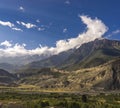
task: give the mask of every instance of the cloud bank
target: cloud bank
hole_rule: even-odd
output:
[[[21,45],[17,43],[16,44],[12,44],[12,43],[6,40],[6,41],[1,43],[1,46],[5,48],[0,48],[0,57],[8,57],[23,56],[32,55],[30,56],[35,55],[40,55],[40,56],[44,55],[48,57],[49,56],[57,54],[61,52],[66,51],[70,49],[77,48],[81,46],[82,44],[95,40],[97,38],[101,38],[108,29],[102,21],[98,19],[97,18],[93,19],[87,16],[83,15],[81,16],[79,16],[82,21],[86,26],[86,31],[85,31],[77,36],[76,38],[72,38],[65,40],[60,40],[56,42],[56,46],[54,47],[43,46],[43,48],[40,44],[40,46],[36,48],[31,50],[28,50],[24,47],[26,47],[26,44],[23,44]],[[35,26],[32,26],[28,24],[27,26],[26,24],[26,27],[30,28]],[[18,22],[18,24],[23,24],[20,22]],[[24,23],[23,26],[25,26],[25,25]]]

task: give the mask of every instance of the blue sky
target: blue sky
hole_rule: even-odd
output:
[[[120,0],[0,0],[0,43],[7,41],[12,44],[14,44],[19,43],[19,44],[24,46],[23,43],[26,44],[26,49],[30,49],[29,50],[37,48],[40,44],[43,46],[54,47],[56,46],[56,42],[60,40],[63,40],[77,37],[77,35],[86,31],[86,25],[81,20],[79,16],[82,15],[88,16],[92,19],[95,19],[96,17],[102,21],[108,28],[104,35],[105,36],[110,39],[116,39],[120,40],[120,16],[119,12],[120,8],[119,3],[120,5]],[[7,25],[4,24],[8,21]]]

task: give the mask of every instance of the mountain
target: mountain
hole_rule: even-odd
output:
[[[18,84],[30,85],[34,85],[35,86],[40,88],[38,89],[49,90],[58,90],[67,91],[65,90],[74,91],[96,91],[113,90],[119,90],[120,88],[120,59],[119,57],[106,63],[95,67],[89,68],[81,69],[74,71],[66,71],[60,70],[53,68],[45,68],[38,70],[21,71],[19,74],[21,76],[19,80],[18,79]]]
[[[39,55],[41,56],[37,55],[30,55],[32,56],[28,55],[27,56],[23,56],[17,57],[18,56],[14,57],[0,57],[0,69],[3,69],[10,72],[10,73],[14,73],[18,70],[22,68],[23,68],[23,66],[34,61],[36,61],[44,59],[50,57],[46,55]]]
[[[0,70],[0,85],[15,85],[14,81],[16,81],[16,77],[12,74],[5,70],[1,69]]]
[[[22,85],[28,86],[31,85],[37,88],[38,91],[38,89],[47,90],[51,90],[68,91],[66,90],[73,91],[94,91],[115,90],[119,90],[120,88],[120,41],[103,39],[97,39],[93,41],[82,45],[78,48],[73,50],[71,50],[49,57],[46,59],[34,62],[31,63],[21,67],[17,70],[15,74],[12,74],[6,71],[2,70],[0,70],[0,84],[3,85],[7,85],[16,84],[21,86]]]
[[[63,79],[64,79],[64,78],[67,74],[67,72],[65,71],[60,70],[53,68],[43,68],[41,69],[27,69],[19,71],[20,72],[15,74],[20,77],[19,78],[19,79],[17,83],[19,84],[26,85],[33,85],[38,87],[42,89],[43,87],[43,89],[50,88],[48,89],[52,88],[56,88],[57,87],[56,83],[57,84],[61,83],[59,81]]]
[[[94,67],[100,65],[109,61],[119,56],[120,56],[120,41],[112,40],[103,39],[101,40],[97,39],[93,41],[88,43],[83,44],[81,47],[76,50],[75,51],[74,53],[69,56],[67,60],[66,59],[62,65],[61,65],[63,69],[72,70],[76,70],[81,68],[85,68]]]
[[[55,67],[59,69],[72,70],[76,70],[81,68],[85,68],[97,66],[107,62],[119,56],[120,56],[120,41],[104,39],[97,39],[91,42],[86,43],[82,45],[78,48],[76,49],[64,52],[57,55],[55,55],[43,60],[37,61],[30,63],[24,67],[28,68],[30,67],[34,68],[49,67]]]
[[[5,63],[13,65],[17,65],[16,64],[19,66],[27,64],[32,62],[35,61],[41,60],[49,57],[49,55],[43,55],[45,54],[41,55],[27,55],[19,56],[9,57],[5,57],[7,56],[0,57],[0,63]]]
[[[10,73],[14,73],[19,67],[18,65],[15,65],[7,63],[0,63],[0,69],[3,69],[10,72]]]
[[[112,81],[110,85],[110,89],[120,89],[120,58],[116,59],[116,60],[112,62]]]
[[[35,55],[37,56],[25,57],[21,58],[20,60],[16,58],[14,58],[14,61],[18,62],[19,60],[19,63],[14,63],[18,65],[16,65],[7,63],[0,63],[0,68],[3,69],[4,69],[10,72],[14,72],[21,69],[39,69],[47,67],[54,67],[59,69],[70,70],[76,70],[82,68],[87,68],[97,66],[107,62],[108,61],[113,59],[119,56],[120,56],[120,41],[113,40],[101,39],[97,39],[91,42],[86,43],[82,45],[78,48],[76,49],[72,49],[61,53],[57,55],[54,55],[52,56],[41,60],[40,56]],[[36,61],[33,62],[33,60],[34,60]],[[31,60],[31,63],[28,62],[30,62]],[[44,58],[43,56],[42,58]],[[26,64],[27,63],[29,64]],[[24,65],[25,64],[27,65]]]
[[[43,68],[48,67],[58,67],[58,66],[62,64],[60,63],[63,63],[69,56],[70,55],[74,52],[74,49],[72,49],[61,53],[57,55],[54,55],[45,59],[38,61],[32,62],[24,66],[26,67],[23,68],[31,68],[31,67],[35,69]]]
[[[71,80],[75,79],[73,86],[76,82],[76,84],[79,83],[80,87],[79,87],[76,89],[91,90],[89,89],[97,91],[98,89],[98,91],[101,90],[99,91],[104,90],[116,90],[120,89],[120,59],[119,57],[106,63],[102,65],[91,68],[82,69],[75,71],[76,72],[68,77],[72,78]]]

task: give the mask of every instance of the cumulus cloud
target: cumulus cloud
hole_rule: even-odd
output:
[[[23,26],[27,28],[28,29],[37,27],[35,24],[22,22],[18,21],[16,21],[17,23],[18,24]]]
[[[84,16],[79,16],[82,21],[87,27],[86,26],[86,31],[85,31],[77,36],[76,38],[72,38],[65,40],[60,40],[56,42],[56,46],[54,47],[42,46],[44,47],[40,46],[36,48],[31,50],[28,50],[24,47],[27,45],[23,44],[21,45],[17,43],[17,44],[12,45],[10,44],[11,45],[7,44],[9,45],[6,44],[7,45],[5,46],[10,46],[5,48],[0,48],[0,56],[17,56],[34,55],[46,55],[48,58],[48,56],[57,54],[63,51],[67,51],[67,50],[80,47],[82,44],[95,40],[97,38],[102,38],[102,36],[103,36],[105,32],[107,32],[108,29],[102,21],[98,19],[97,18],[93,19],[87,16],[83,15]],[[0,44],[4,45],[5,45],[5,44],[6,43],[10,43],[10,42],[3,42]],[[18,23],[22,24],[19,22],[18,22]]]
[[[96,18],[94,19],[89,18],[91,17],[85,16],[79,16],[84,24],[86,24],[87,28],[86,28],[87,30],[81,34],[79,34],[76,38],[72,38],[70,39],[57,41],[56,46],[57,49],[60,49],[56,52],[59,52],[57,53],[68,50],[73,48],[77,48],[79,47],[84,43],[85,43],[95,40],[97,38],[101,38],[108,29],[102,21]]]
[[[1,46],[10,47],[12,46],[11,42],[10,42],[6,40],[0,44]]]
[[[46,54],[44,55],[49,56],[50,52],[52,53],[51,48],[46,47],[48,46],[42,47],[38,47],[34,49],[30,50],[28,50],[24,47],[26,47],[26,45],[24,42],[21,46],[19,43],[13,44],[12,45],[9,41],[5,41],[1,43],[1,46],[5,46],[5,48],[0,48],[0,57],[17,57],[31,55],[32,56],[33,55],[37,55]]]

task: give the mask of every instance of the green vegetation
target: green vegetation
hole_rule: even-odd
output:
[[[0,93],[0,108],[120,108],[120,94],[107,94],[91,95],[84,95],[76,94],[58,93],[26,93],[12,93],[6,92],[8,93]]]

